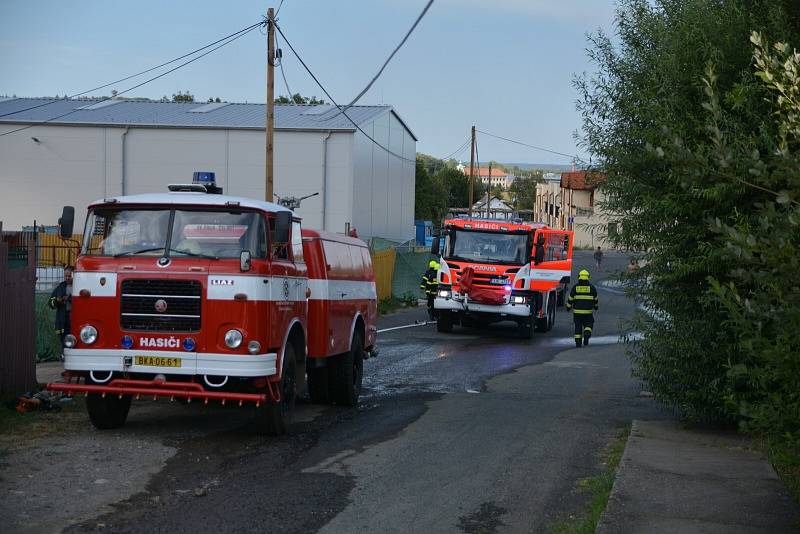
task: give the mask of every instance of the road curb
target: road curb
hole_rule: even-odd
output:
[[[796,532],[800,521],[800,507],[788,492],[767,460],[754,448],[750,438],[734,432],[695,426],[687,427],[673,420],[657,421],[634,420],[615,478],[606,508],[601,516],[596,532],[601,534],[624,532],[675,532],[698,533],[739,531],[746,532]]]

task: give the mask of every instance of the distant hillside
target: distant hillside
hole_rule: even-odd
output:
[[[565,165],[542,163],[503,163],[503,165],[509,168],[515,166],[525,170],[533,169],[540,170],[547,172],[564,172],[572,170],[572,165]]]

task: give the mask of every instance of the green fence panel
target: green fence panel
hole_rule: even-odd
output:
[[[62,352],[59,338],[55,331],[54,325],[55,319],[55,311],[49,308],[47,304],[49,297],[49,292],[47,293],[36,293],[35,297],[36,301],[36,325],[37,329],[36,346],[36,355],[37,361],[50,361],[59,359]]]
[[[393,281],[393,295],[398,298],[408,294],[423,298],[424,296],[419,287],[421,277],[427,268],[429,261],[433,258],[428,251],[423,251],[419,252],[403,252],[397,254],[396,259]]]

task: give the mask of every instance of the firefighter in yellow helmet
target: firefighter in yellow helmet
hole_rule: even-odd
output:
[[[435,320],[434,305],[434,301],[438,288],[438,272],[440,265],[437,261],[431,260],[428,265],[428,268],[422,276],[419,288],[422,289],[426,296],[428,313],[430,320]]]
[[[594,321],[593,312],[598,309],[599,300],[597,290],[594,285],[589,282],[590,276],[588,271],[584,269],[579,272],[578,281],[571,289],[566,304],[566,310],[572,310],[573,314],[575,330],[574,333],[574,339],[577,347],[588,345],[592,332]]]

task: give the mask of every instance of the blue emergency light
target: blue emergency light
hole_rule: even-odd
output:
[[[197,171],[193,173],[193,178],[192,183],[204,185],[215,185],[215,173],[208,171]]]

